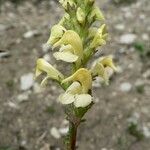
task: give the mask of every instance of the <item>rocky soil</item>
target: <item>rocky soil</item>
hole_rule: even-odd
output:
[[[56,62],[52,55],[52,51],[45,44],[49,36],[50,27],[54,24],[57,23],[63,12],[59,4],[55,1],[44,1],[39,5],[35,5],[29,1],[16,6],[9,2],[1,4],[0,21],[0,110],[0,150],[62,150],[62,144],[61,140],[68,130],[68,122],[64,120],[63,107],[56,100],[58,95],[63,91],[51,82],[46,88],[41,88],[38,81],[33,81],[35,64],[38,57],[43,57],[51,63],[55,64]],[[104,86],[97,80],[93,83],[94,88],[95,104],[89,113],[86,115],[87,123],[82,124],[78,132],[78,150],[150,150],[150,18],[150,0],[138,0],[131,3],[123,3],[116,4],[109,0],[97,0],[97,5],[101,8],[105,15],[111,38],[107,45],[102,48],[103,52],[98,52],[94,58],[107,54],[112,54],[119,69],[118,73],[112,76],[109,86]],[[66,66],[59,62],[57,64],[59,69],[66,70]]]

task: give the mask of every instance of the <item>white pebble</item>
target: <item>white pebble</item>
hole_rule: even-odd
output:
[[[60,128],[59,131],[61,135],[66,135],[68,133],[69,129],[69,127],[63,127],[65,128]]]
[[[124,24],[118,24],[114,27],[118,30],[122,30],[121,31],[125,29],[125,28]]]
[[[5,31],[6,30],[6,26],[2,24],[0,24],[0,32]]]
[[[18,105],[12,102],[8,102],[7,105],[12,108],[14,109],[18,109],[19,108]]]
[[[36,30],[31,30],[29,31],[25,33],[24,33],[23,37],[27,39],[39,34],[40,33]]]
[[[123,92],[127,92],[131,91],[132,87],[132,85],[130,83],[126,82],[122,83],[120,86],[120,90]]]
[[[21,90],[26,91],[24,90],[28,90],[33,86],[34,82],[34,78],[33,80],[34,76],[33,73],[30,73],[26,74],[22,76],[21,77],[20,82],[20,86]]]
[[[59,139],[61,136],[59,131],[56,127],[52,127],[50,131],[51,134],[54,138]]]
[[[135,34],[129,33],[130,34],[125,34],[121,36],[119,42],[122,44],[128,44],[126,45],[133,44],[135,41],[137,36]]]
[[[17,96],[17,100],[20,102],[27,101],[29,97],[28,93],[25,93],[21,94]]]
[[[148,34],[144,33],[142,35],[142,39],[146,41],[150,40],[149,39],[149,38]]]
[[[142,76],[145,78],[149,78],[150,76],[150,69],[149,69],[145,72],[144,72]]]
[[[146,138],[150,138],[150,129],[148,127],[144,126],[143,127],[143,133]]]

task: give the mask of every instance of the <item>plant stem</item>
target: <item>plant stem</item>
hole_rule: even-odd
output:
[[[70,122],[69,124],[69,128],[70,140],[70,150],[75,150],[76,148],[76,143],[77,129],[77,125],[73,124],[75,123]]]
[[[66,149],[64,150],[76,150],[76,143],[77,131],[78,125],[74,124],[73,122],[69,121],[69,129],[67,141],[66,145]]]

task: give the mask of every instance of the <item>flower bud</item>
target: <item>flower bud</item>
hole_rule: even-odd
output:
[[[77,9],[76,17],[77,15],[77,19],[79,23],[84,24],[85,20],[85,16],[86,18],[85,13],[80,7]]]
[[[91,70],[92,74],[93,77],[98,76],[99,76],[104,79],[105,83],[108,84],[110,75],[109,76],[108,68],[114,70],[112,71],[117,71],[117,69],[114,64],[111,56],[106,56],[108,57],[102,57],[94,62],[94,63]]]
[[[67,30],[64,34],[62,38],[56,43],[53,45],[55,47],[60,46],[64,44],[65,45],[71,45],[74,51],[74,54],[80,57],[81,59],[83,56],[83,46],[82,41],[80,37],[75,31],[71,30]]]
[[[103,66],[112,68],[114,71],[117,71],[117,69],[113,62],[113,58],[110,56],[106,56],[108,57],[104,57],[100,58],[100,63],[104,65]]]
[[[68,13],[65,13],[65,14],[59,22],[60,25],[63,25],[66,21],[70,19],[70,17]]]
[[[63,35],[66,30],[63,26],[59,25],[54,25],[51,30],[51,34],[49,40],[48,39],[47,44],[51,44],[52,45],[59,41],[60,39]]]
[[[74,0],[61,0],[59,1],[65,9],[65,10],[69,10],[67,9],[72,8],[76,6],[76,3],[75,5]]]
[[[85,0],[86,5],[87,4],[91,4],[90,5],[94,4],[95,0]]]
[[[90,20],[94,20],[93,21],[97,20],[102,21],[100,20],[105,20],[104,16],[100,9],[98,7],[94,6],[90,16]]]
[[[90,45],[90,48],[94,49],[92,48],[97,48],[98,47],[106,44],[106,42],[108,35],[106,30],[106,26],[104,23],[98,30],[93,40]]]
[[[46,73],[47,75],[44,79],[41,84],[44,85],[46,83],[47,79],[51,78],[52,79],[57,80],[59,81],[63,79],[64,77],[61,73],[50,64],[43,59],[41,58],[37,60],[37,64],[36,68],[35,77],[36,78],[42,74],[42,73]]]

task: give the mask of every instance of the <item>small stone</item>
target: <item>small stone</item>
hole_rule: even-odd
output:
[[[63,127],[65,128],[60,128],[59,130],[60,134],[64,136],[65,135],[68,133],[69,129],[69,127]]]
[[[62,122],[62,126],[64,126],[69,125],[69,121],[66,119],[65,118]]]
[[[147,71],[143,73],[143,77],[147,79],[150,78],[150,69],[147,70]]]
[[[133,16],[133,14],[129,11],[127,12],[123,15],[127,18],[132,18]]]
[[[22,76],[21,77],[20,82],[20,86],[21,90],[26,91],[24,90],[28,90],[33,86],[34,82],[34,78],[33,80],[34,76],[33,73],[30,73],[26,74]]]
[[[125,34],[121,36],[119,41],[121,44],[125,44],[129,45],[134,43],[136,39],[137,36],[135,34],[129,33],[130,34]]]
[[[27,39],[30,38],[35,37],[33,36],[39,35],[39,31],[37,30],[31,30],[29,31],[25,33],[24,33],[23,37]]]
[[[29,94],[28,93],[24,93],[17,96],[18,103],[19,102],[27,101],[29,97]]]
[[[117,73],[123,73],[124,70],[123,70],[122,66],[117,66]]]
[[[132,85],[130,83],[126,82],[122,83],[120,86],[120,90],[123,92],[127,92],[131,91],[132,87]]]
[[[135,83],[135,86],[140,86],[145,84],[146,83],[142,80],[140,79],[137,79]]]
[[[50,131],[51,134],[54,138],[59,139],[61,136],[59,131],[56,127],[52,127]]]
[[[145,19],[145,15],[144,14],[140,14],[139,17],[142,21],[143,20]]]
[[[7,29],[6,25],[0,24],[0,32],[5,31]]]
[[[146,41],[150,40],[149,39],[149,35],[147,33],[143,33],[142,35],[142,39]]]
[[[0,50],[0,59],[3,58],[7,58],[11,56],[9,52]]]
[[[115,27],[116,29],[121,31],[125,29],[125,28],[124,24],[117,24]]]
[[[148,127],[144,126],[143,127],[143,133],[146,138],[150,138],[150,129]]]
[[[134,112],[131,117],[128,118],[128,122],[131,123],[138,124],[138,121],[140,117],[140,114],[136,112]]]
[[[27,141],[26,140],[22,140],[20,143],[21,146],[26,146],[27,145]]]
[[[50,145],[46,143],[44,145],[40,150],[50,150]]]
[[[17,104],[13,102],[8,102],[7,105],[12,108],[14,109],[18,109],[19,108]]]

